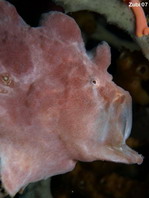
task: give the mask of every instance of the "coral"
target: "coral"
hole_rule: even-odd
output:
[[[144,35],[148,35],[149,33],[149,28],[147,24],[147,20],[142,7],[141,5],[141,1],[139,0],[131,0],[129,1],[127,0],[126,3],[128,3],[128,6],[131,7],[132,10],[135,16],[136,22],[136,36],[140,37]],[[143,3],[145,2],[142,3],[147,5],[145,6],[147,6],[148,2]],[[125,0],[123,1],[125,2]]]
[[[144,105],[148,105],[149,103],[149,89],[148,91],[149,83],[149,65],[148,60],[144,58],[140,51],[136,51],[132,52],[124,50],[123,51],[117,61],[117,72],[114,78],[114,79],[118,85],[129,91],[134,101],[139,104]]]
[[[71,0],[53,0],[56,2],[61,5],[65,8],[66,12],[72,12],[82,10],[88,10],[96,12],[106,16],[107,20],[107,22],[115,24],[119,27],[123,29],[129,33],[131,37],[135,40],[140,47],[146,58],[149,60],[149,36],[147,36],[137,37],[135,34],[135,18],[132,11],[131,10],[127,5],[122,2],[124,1],[116,0],[103,0],[105,1],[99,0],[93,0],[95,1],[87,0],[76,0],[73,4]]]

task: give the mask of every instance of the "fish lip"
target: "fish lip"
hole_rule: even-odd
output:
[[[121,116],[122,116],[123,125],[124,124],[122,129],[124,130],[122,130],[123,132],[122,131],[123,137],[125,142],[129,136],[130,136],[132,128],[132,99],[129,93],[129,92],[126,91],[125,94],[125,100],[123,104]]]
[[[132,128],[132,106],[128,105],[131,107],[127,107],[127,112],[128,110],[126,120],[126,125],[125,129],[124,138],[125,140],[130,136]]]

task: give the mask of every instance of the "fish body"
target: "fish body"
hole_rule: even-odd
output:
[[[71,17],[59,12],[52,12],[45,15],[44,16],[39,27],[31,27],[24,22],[12,5],[5,1],[1,0],[0,3],[0,157],[1,161],[0,166],[0,172],[2,181],[5,188],[11,196],[15,195],[21,188],[26,186],[30,183],[55,175],[71,171],[75,166],[78,160],[82,161],[107,160],[126,163],[136,163],[140,164],[142,161],[142,156],[138,154],[127,146],[125,142],[129,135],[131,130],[132,117],[131,112],[131,98],[128,92],[125,91],[114,83],[111,76],[107,71],[110,61],[111,56],[108,44],[104,42],[97,47],[96,52],[91,59],[86,52],[79,27]]]

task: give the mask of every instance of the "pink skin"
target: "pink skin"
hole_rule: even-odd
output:
[[[130,133],[131,127],[131,98],[128,93],[113,83],[111,76],[107,72],[107,68],[110,63],[110,49],[107,43],[97,46],[95,57],[89,58],[86,52],[79,28],[73,19],[64,14],[56,12],[49,14],[43,19],[40,27],[34,28],[29,27],[21,18],[17,13],[14,7],[7,2],[1,0],[0,3],[0,142],[1,178],[4,186],[10,195],[14,196],[16,192],[30,183],[58,174],[64,173],[73,169],[78,160],[83,161],[108,160],[116,162],[131,163],[141,163],[143,158],[125,144],[125,142]]]
[[[148,35],[149,33],[149,28],[147,24],[146,17],[143,10],[141,6],[135,6],[130,8],[132,9],[132,10],[135,16],[136,20],[136,36],[140,37],[144,35]],[[138,4],[141,2],[138,0],[123,0],[128,3],[131,2],[134,4],[136,3]]]

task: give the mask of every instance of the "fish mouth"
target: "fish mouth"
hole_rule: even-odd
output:
[[[113,147],[112,150],[111,157],[112,155],[111,159],[112,157],[112,161],[117,162],[128,164],[136,164],[140,165],[143,161],[143,156],[140,154],[139,154],[135,151],[125,144],[122,145],[118,147]]]

